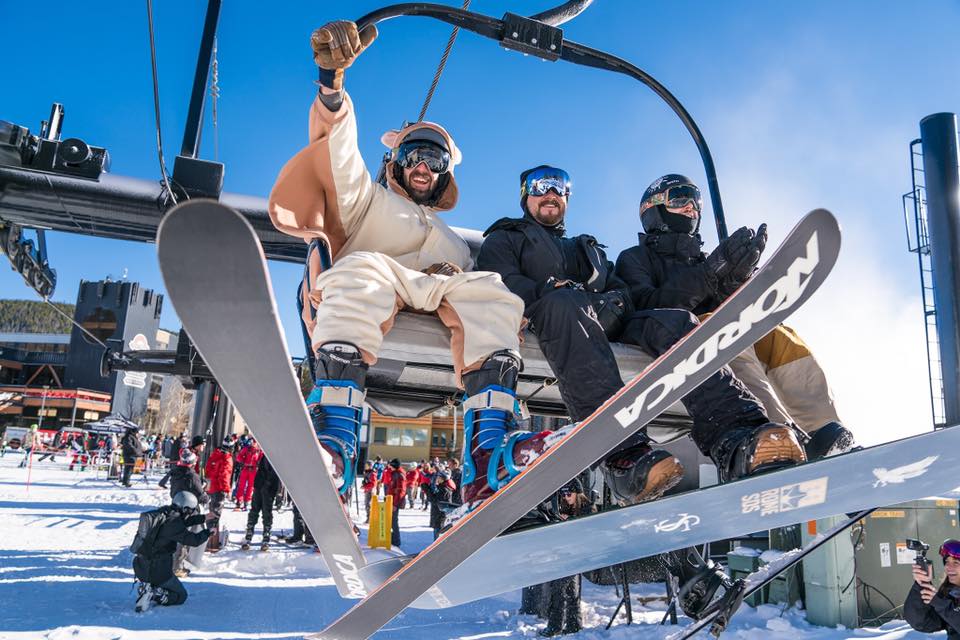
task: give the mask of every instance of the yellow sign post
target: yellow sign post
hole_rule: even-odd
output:
[[[370,516],[367,545],[371,548],[380,548],[391,549],[393,500],[391,495],[386,496],[384,501],[381,503],[376,495],[372,495],[371,500]]]

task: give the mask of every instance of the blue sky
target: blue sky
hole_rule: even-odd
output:
[[[909,189],[908,143],[919,134],[918,121],[929,113],[960,110],[958,2],[638,2],[601,0],[564,28],[567,38],[617,54],[652,74],[677,95],[698,122],[713,152],[730,229],[767,222],[775,243],[804,212],[820,205],[836,212],[845,230],[843,255],[833,278],[793,323],[810,342],[834,381],[842,412],[862,440],[875,441],[930,428],[929,405],[916,258],[907,252],[899,195]],[[662,173],[683,172],[704,184],[699,155],[675,116],[649,89],[625,77],[562,63],[548,63],[503,50],[492,42],[464,32],[458,41],[428,115],[448,127],[465,155],[457,174],[462,196],[460,206],[446,218],[454,225],[482,228],[503,215],[517,215],[517,174],[523,169],[546,161],[569,169],[574,185],[567,221],[572,233],[591,232],[607,245],[611,258],[636,241],[638,199],[646,185]],[[95,4],[57,3],[55,27],[36,3],[4,1],[7,23],[24,25],[0,41],[0,59],[15,61],[0,104],[0,118],[36,129],[54,100],[66,105],[65,134],[110,149],[113,173],[158,180],[145,3],[115,0]],[[306,141],[306,114],[315,89],[308,34],[329,19],[358,17],[383,5],[367,2],[275,2],[266,13],[261,2],[225,2],[218,37],[220,73],[218,157],[227,164],[225,191],[266,195],[280,167]],[[374,169],[382,151],[379,134],[417,116],[450,27],[421,17],[382,22],[380,37],[347,73],[346,85],[357,104],[362,152]],[[158,1],[154,6],[165,152],[170,169],[180,144],[206,3]],[[59,278],[57,300],[73,301],[79,280],[127,276],[162,291],[153,246],[52,233],[47,244]],[[542,11],[552,2],[500,2],[476,0],[471,9],[494,16]],[[0,267],[0,297],[32,297],[13,272]],[[293,264],[271,264],[277,291],[291,291],[300,269]],[[301,350],[294,311],[288,308],[283,315],[292,349]],[[202,156],[214,156],[208,106]],[[40,43],[32,26],[68,34]],[[173,330],[180,325],[168,304],[162,323]],[[711,225],[705,225],[708,248],[716,242]]]

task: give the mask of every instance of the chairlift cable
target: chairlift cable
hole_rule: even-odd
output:
[[[430,87],[426,96],[417,120],[417,122],[422,122],[424,118],[445,67],[448,58],[460,30],[458,26],[454,26],[451,33],[439,63]],[[468,10],[471,0],[464,0],[461,10]]]
[[[87,336],[108,351],[109,347],[102,341],[71,317],[57,307],[56,304],[51,301],[47,298],[42,298],[43,302],[47,303],[57,313],[69,321],[72,325],[76,327]]]
[[[158,153],[159,164],[161,169],[162,181],[167,193],[174,204],[177,204],[177,200],[171,188],[165,164],[162,143],[160,112],[160,105],[155,41],[153,23],[152,0],[146,0],[148,20],[152,73],[152,77]]]
[[[218,82],[219,77],[218,72],[217,43],[216,37],[214,37],[213,43],[211,69],[211,79],[209,91],[212,101],[212,118],[213,134],[214,160],[219,162],[218,153],[218,99],[220,96],[220,88]]]

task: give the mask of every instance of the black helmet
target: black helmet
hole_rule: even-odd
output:
[[[640,218],[645,233],[658,233],[679,232],[693,235],[698,232],[700,224],[700,213],[702,209],[702,199],[699,189],[690,178],[679,174],[667,174],[654,181],[644,192],[640,205]],[[668,211],[666,205],[672,200],[690,201],[694,203],[697,214],[695,218]]]

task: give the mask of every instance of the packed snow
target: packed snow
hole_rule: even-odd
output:
[[[23,454],[9,451],[0,461],[0,639],[102,639],[173,640],[227,638],[298,638],[321,629],[349,608],[352,602],[340,599],[320,555],[309,549],[278,544],[266,552],[257,552],[258,534],[252,551],[241,551],[236,543],[248,514],[225,509],[223,522],[232,532],[231,545],[217,555],[206,554],[204,565],[183,580],[190,597],[181,607],[155,607],[142,614],[134,613],[132,557],[127,549],[135,533],[140,512],[168,502],[167,492],[135,475],[135,485],[128,490],[93,470],[69,471],[66,458],[32,464],[30,468],[17,468]],[[536,638],[545,623],[532,616],[516,615],[521,593],[515,592],[441,611],[407,610],[374,637],[382,639],[411,640]],[[620,599],[613,587],[598,587],[584,581],[583,598],[584,631],[568,637],[577,640],[665,639],[679,628],[659,625],[666,607],[662,584],[632,585],[633,625],[627,626],[623,611],[609,630],[604,630]],[[892,640],[922,636],[896,620],[876,629],[826,629],[808,624],[801,608],[764,605],[754,609],[744,605],[724,637],[740,640],[792,640],[799,635],[818,640],[861,638]],[[401,510],[402,551],[410,554],[424,547],[433,539],[425,510]],[[293,527],[290,509],[275,515],[274,531],[281,534]]]

